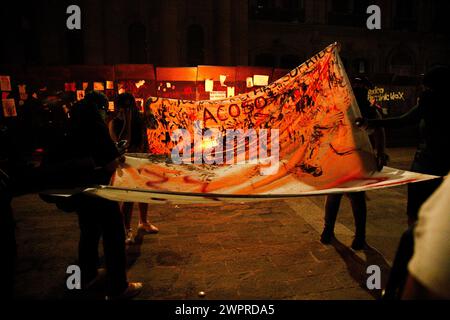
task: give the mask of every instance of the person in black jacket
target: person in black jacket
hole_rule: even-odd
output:
[[[99,256],[98,251],[99,239],[103,238],[107,282],[108,298],[128,298],[140,293],[142,283],[128,283],[126,273],[125,234],[119,203],[101,198],[83,195],[79,200],[76,211],[79,217],[80,236],[79,249],[79,260],[83,284],[88,284],[95,280],[98,275]],[[86,95],[84,99],[73,107],[71,113],[70,143],[74,158],[91,158],[96,173],[92,175],[87,183],[108,184],[118,164],[119,153],[115,144],[111,139],[105,120],[106,110],[108,101],[106,96],[97,92],[93,92]]]
[[[348,193],[347,196],[351,203],[355,224],[355,236],[351,246],[355,250],[361,250],[365,248],[366,244],[366,222],[367,210],[365,192]],[[362,78],[355,78],[352,85],[355,96],[362,115],[366,118],[373,119],[380,119],[381,115],[375,107],[371,105],[368,99],[368,91],[372,85],[368,79]],[[321,235],[321,242],[328,245],[334,237],[334,228],[341,201],[343,194],[334,194],[327,196],[325,207],[324,229]],[[375,150],[378,168],[380,171],[387,161],[387,156],[385,153],[385,137],[383,129],[379,128],[370,132],[369,137],[372,145]]]
[[[437,66],[428,71],[424,76],[423,83],[425,89],[418,100],[418,104],[412,108],[409,112],[399,117],[379,120],[369,119],[357,119],[357,125],[370,128],[384,127],[386,128],[403,126],[413,124],[417,124],[420,126],[421,138],[412,164],[411,171],[425,174],[444,176],[450,171],[450,140],[448,137],[447,129],[450,116],[450,104],[447,96],[450,85],[450,68],[445,66]],[[409,225],[414,224],[417,220],[419,210],[422,205],[433,193],[438,188],[443,179],[437,179],[408,185],[408,195],[407,212]]]

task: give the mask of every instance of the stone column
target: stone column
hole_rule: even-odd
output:
[[[103,21],[104,16],[103,11],[104,9],[102,1],[83,1],[80,7],[81,11],[81,26],[84,36],[84,64],[104,64],[104,19]]]
[[[305,14],[307,15],[306,19],[309,19],[312,23],[317,24],[326,24],[328,21],[329,5],[331,5],[332,4],[327,1],[318,1],[308,0],[310,1],[306,1],[305,5],[308,6],[313,6],[313,12],[308,11],[308,7],[304,8],[307,10]],[[311,18],[307,17],[310,13],[314,16]]]
[[[431,22],[432,12],[432,3],[428,1],[427,2],[421,1],[417,4],[417,8],[418,26],[418,30],[416,31],[422,32],[426,32],[430,30],[431,28],[432,20]],[[425,12],[426,14],[423,13]]]
[[[216,58],[219,65],[231,65],[231,0],[217,0],[216,27],[216,33],[214,36],[216,39]]]
[[[162,65],[167,66],[178,66],[180,62],[179,61],[179,49],[178,42],[179,44],[178,26],[178,7],[177,0],[164,0],[161,4],[161,24],[160,28],[161,42],[161,61]]]
[[[248,65],[249,61],[248,60],[248,40],[248,23],[249,25],[248,16],[248,1],[233,1],[233,14],[235,17],[235,22],[232,26],[232,45],[236,47],[235,50],[232,50],[233,54],[232,65]]]

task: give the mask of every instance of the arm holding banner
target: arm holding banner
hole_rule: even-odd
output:
[[[416,104],[411,110],[404,114],[398,117],[389,118],[383,119],[372,119],[358,118],[355,122],[358,127],[363,128],[377,128],[381,127],[388,128],[401,127],[407,125],[415,124],[419,123],[421,117],[419,104]]]
[[[386,166],[389,160],[389,156],[385,153],[386,141],[386,137],[384,128],[380,127],[378,127],[374,129],[373,138],[373,144],[376,154],[377,167],[380,172],[382,170],[384,166]],[[377,119],[374,120],[381,120],[381,116],[377,110],[376,115],[377,113]]]

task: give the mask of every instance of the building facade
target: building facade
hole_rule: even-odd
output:
[[[352,73],[411,75],[419,74],[432,65],[446,63],[450,53],[449,28],[445,19],[450,12],[449,2],[444,0],[207,0],[134,0],[62,1],[39,1],[28,5],[8,5],[8,9],[3,11],[2,23],[6,38],[2,43],[1,58],[3,64],[43,65],[143,63],[150,63],[160,66],[233,65],[258,65],[290,69],[329,44],[338,41],[342,47],[341,54],[348,71]],[[66,7],[74,2],[81,7],[81,30],[67,30],[66,25]],[[366,28],[367,6],[375,3],[381,7],[382,29],[370,31]]]

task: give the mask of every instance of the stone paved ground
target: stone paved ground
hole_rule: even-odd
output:
[[[144,282],[144,290],[138,299],[199,299],[198,291],[206,291],[206,299],[373,299],[379,296],[379,292],[366,290],[366,266],[374,264],[381,266],[383,284],[386,280],[398,241],[405,227],[406,186],[368,192],[368,242],[372,248],[363,252],[356,253],[348,248],[353,237],[353,219],[348,201],[343,201],[336,231],[338,240],[331,246],[324,246],[318,240],[321,233],[324,197],[317,197],[236,205],[206,206],[152,206],[150,214],[151,220],[162,230],[156,235],[146,235],[140,243],[128,248],[129,279]],[[13,204],[17,221],[17,234],[19,257],[17,268],[15,297],[20,298],[45,299],[77,299],[85,296],[65,290],[65,271],[68,265],[77,263],[77,244],[78,232],[76,215],[63,213],[39,200],[38,195],[27,195],[14,200]],[[411,161],[413,149],[391,149],[392,167],[407,169]],[[87,298],[98,298],[101,294],[95,293]]]

